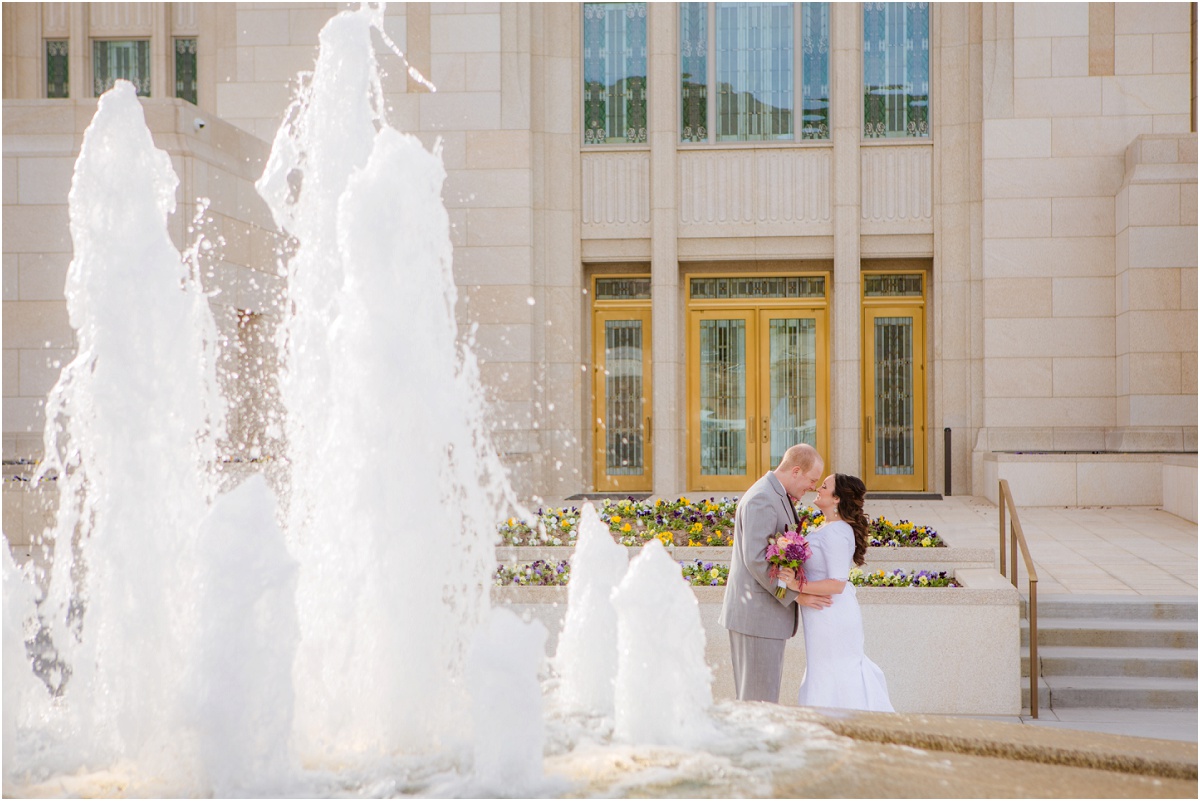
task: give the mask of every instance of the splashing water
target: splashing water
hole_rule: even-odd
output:
[[[696,745],[711,737],[712,729],[705,715],[712,705],[712,674],[704,660],[705,637],[699,614],[697,600],[689,585],[681,580],[680,564],[671,559],[660,541],[651,539],[629,566],[629,571],[611,597],[618,616],[618,666],[615,693],[615,739],[627,742],[672,745]]]
[[[166,233],[177,181],[166,154],[154,148],[132,85],[122,82],[102,97],[79,156],[69,204],[75,256],[67,280],[68,305],[80,348],[47,402],[46,472],[57,472],[62,506],[48,539],[54,559],[38,615],[55,661],[34,680],[22,650],[33,582],[5,563],[5,794],[241,795],[572,794],[694,795],[770,793],[772,769],[795,770],[828,732],[809,725],[803,749],[775,710],[713,709],[696,600],[659,543],[653,541],[632,565],[590,507],[585,512],[563,641],[555,661],[560,691],[543,713],[544,632],[488,605],[496,522],[518,507],[486,432],[477,364],[469,348],[457,346],[448,220],[440,199],[445,173],[439,157],[388,126],[370,37],[383,26],[380,8],[340,13],[321,31],[318,63],[289,110],[258,186],[276,221],[298,244],[285,265],[289,314],[280,326],[288,466],[279,500],[259,476],[216,498],[216,442],[223,433],[224,405],[215,387],[216,333],[206,298]]]
[[[571,559],[571,580],[568,586],[568,608],[555,659],[555,666],[561,677],[558,700],[565,709],[612,717],[614,711],[615,680],[618,664],[618,615],[611,602],[612,594],[626,573],[629,561],[626,549],[614,541],[606,524],[601,521],[593,505],[586,502],[581,511],[576,549]]]
[[[487,610],[496,519],[514,502],[498,458],[483,430],[483,400],[474,356],[458,349],[448,216],[440,200],[445,168],[414,138],[387,127],[370,36],[382,20],[377,11],[338,14],[320,33],[321,52],[314,75],[289,112],[259,186],[278,223],[300,242],[287,270],[289,300],[296,311],[285,323],[285,373],[282,384],[291,474],[287,537],[300,565],[298,594],[301,640],[297,671],[297,743],[305,757],[332,766],[378,749],[421,751],[458,737],[468,710],[463,674],[469,637]]]
[[[541,689],[538,679],[538,669],[543,660],[547,631],[540,622],[524,623],[513,613],[503,609],[496,609],[473,643],[469,664],[470,685],[474,701],[473,715],[475,727],[473,772],[478,785],[476,794],[484,796],[522,797],[532,795],[545,786],[542,770],[542,758],[545,739]]]
[[[179,760],[195,745],[180,735],[189,692],[184,680],[196,655],[193,637],[198,586],[195,552],[197,529],[215,489],[206,469],[214,463],[215,441],[224,431],[224,405],[215,387],[216,328],[205,296],[168,236],[166,224],[178,182],[167,154],[154,148],[132,85],[120,82],[102,98],[83,140],[69,198],[70,224],[75,253],[66,281],[67,306],[78,343],[77,357],[64,369],[47,402],[46,457],[37,474],[57,473],[61,501],[56,527],[44,538],[55,553],[40,616],[64,671],[50,679],[69,701],[69,725],[57,733],[67,765],[135,758],[162,771],[180,770]]]

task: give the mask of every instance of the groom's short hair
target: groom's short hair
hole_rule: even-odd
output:
[[[807,472],[817,461],[823,461],[817,450],[812,446],[806,443],[802,443],[790,447],[785,451],[778,468],[788,469],[799,467],[803,472]]]

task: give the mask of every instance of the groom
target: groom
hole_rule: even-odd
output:
[[[801,594],[788,590],[783,600],[775,597],[775,580],[769,576],[766,555],[768,538],[788,528],[798,528],[798,521],[793,501],[816,487],[824,469],[823,459],[812,445],[800,444],[788,449],[775,470],[764,475],[743,494],[736,508],[732,559],[720,622],[729,632],[737,700],[778,702],[786,641],[797,633],[799,621],[798,604],[818,609],[830,606],[831,597]]]

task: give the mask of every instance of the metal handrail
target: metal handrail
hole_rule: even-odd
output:
[[[1006,508],[1012,514],[1009,528],[1012,572],[1011,579],[1014,588],[1018,587],[1017,550],[1019,544],[1028,574],[1029,603],[1028,607],[1029,629],[1030,699],[1030,712],[1033,719],[1038,719],[1038,680],[1039,676],[1037,648],[1037,574],[1025,539],[1013,497],[1006,479],[999,479],[999,486],[999,566],[1001,575],[1006,575],[1005,538]]]

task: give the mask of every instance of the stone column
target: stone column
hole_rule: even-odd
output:
[[[652,405],[653,491],[660,495],[675,495],[686,487],[686,359],[677,240],[678,219],[676,182],[678,124],[678,8],[676,4],[650,3],[648,7],[649,58],[648,71],[648,136],[651,149],[650,187],[651,207],[652,355]]]
[[[863,424],[861,394],[860,224],[861,220],[860,154],[859,150],[862,95],[861,8],[859,4],[831,4],[832,72],[832,110],[834,261],[831,314],[830,417],[830,443],[824,456],[827,470],[860,475],[862,466]]]
[[[973,361],[983,355],[977,315],[972,313],[972,296],[981,277],[981,203],[982,161],[981,146],[982,82],[981,78],[983,10],[979,5],[952,3],[932,5],[937,57],[934,78],[938,101],[934,110],[934,263],[927,293],[928,333],[931,345],[928,417],[929,423],[927,489],[941,493],[949,470],[954,494],[971,494],[970,455],[979,419],[972,411],[980,386],[974,383]],[[944,431],[948,426],[952,431],[952,465],[944,464]]]
[[[973,259],[969,329],[971,333],[970,371],[972,392],[971,411],[974,429],[969,476],[971,494],[980,497],[994,497],[997,492],[994,482],[985,473],[984,456],[992,450],[988,427],[984,348],[985,317],[987,313],[985,291],[985,261],[983,229],[983,199],[986,190],[983,177],[983,162],[987,155],[983,149],[984,132],[1007,124],[1014,116],[1014,3],[990,3],[983,6],[982,31],[981,117],[977,147],[980,166],[978,211],[972,214],[972,255]]]
[[[545,287],[541,296],[540,330],[532,333],[540,341],[544,360],[541,443],[545,457],[538,491],[549,497],[564,498],[584,488],[584,457],[591,452],[579,427],[585,381],[579,366],[587,360],[583,353],[584,303],[580,252],[579,175],[581,79],[576,66],[580,64],[580,35],[561,35],[561,31],[581,31],[581,7],[570,4],[522,4],[532,30],[531,62],[536,88],[532,95],[532,161],[534,173],[533,254],[536,275],[540,275]],[[501,4],[502,15],[510,4]]]

